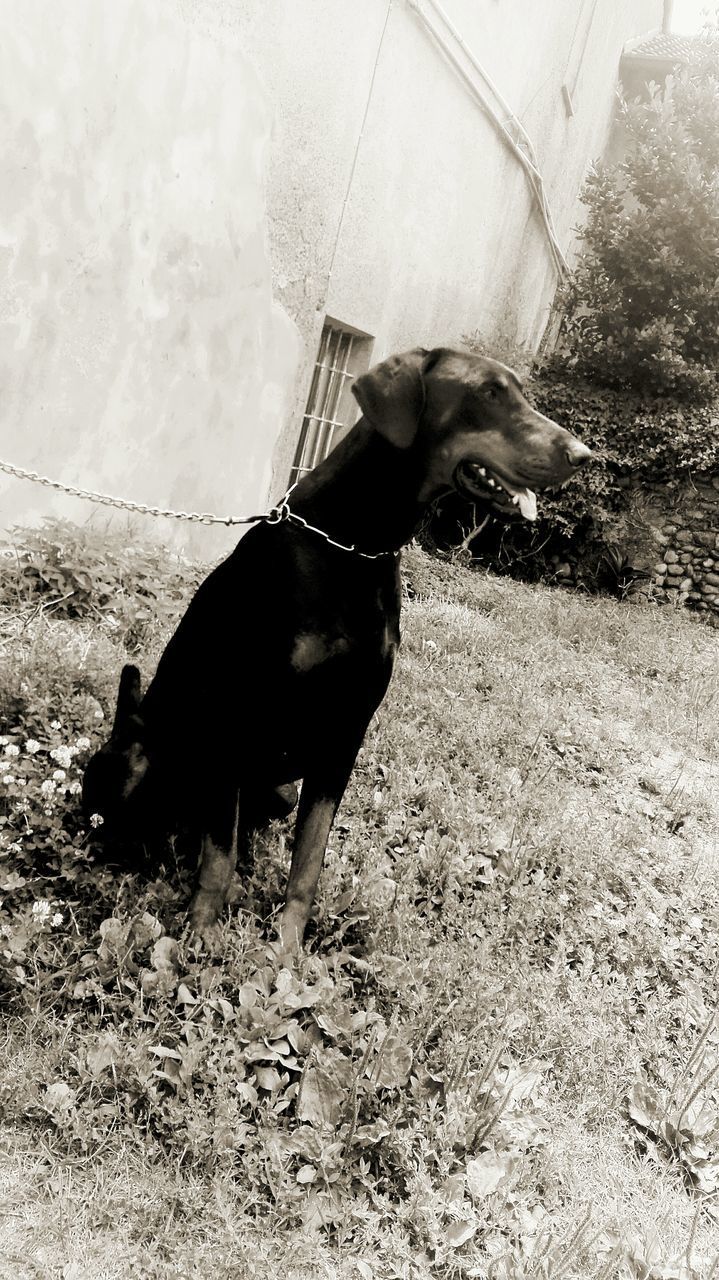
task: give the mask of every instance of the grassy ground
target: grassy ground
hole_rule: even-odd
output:
[[[719,680],[715,633],[685,615],[529,587],[441,565],[410,552],[402,656],[390,693],[369,734],[333,835],[306,954],[289,971],[272,946],[271,918],[281,894],[289,832],[280,824],[258,839],[254,874],[241,885],[216,958],[196,949],[184,926],[185,873],[174,866],[153,878],[115,874],[89,864],[72,785],[111,705],[127,633],[107,616],[66,621],[17,602],[0,619],[0,707],[13,775],[2,833],[0,936],[6,993],[0,1060],[0,1275],[19,1277],[332,1277],[363,1280],[433,1277],[702,1280],[719,1272],[719,1028],[715,1014],[718,964]],[[150,672],[171,620],[143,629],[140,662]]]

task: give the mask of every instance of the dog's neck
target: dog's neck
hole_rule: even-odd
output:
[[[305,476],[290,494],[289,503],[291,510],[338,542],[354,545],[360,550],[370,553],[395,551],[411,539],[421,519],[427,504],[419,501],[417,496],[421,483],[421,467],[412,450],[401,450],[392,445],[361,419],[326,459]]]

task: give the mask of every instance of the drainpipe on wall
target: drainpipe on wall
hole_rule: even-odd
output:
[[[663,10],[662,29],[665,34],[671,32],[673,14],[674,0],[664,0]]]

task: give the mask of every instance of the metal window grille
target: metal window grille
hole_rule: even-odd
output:
[[[350,393],[350,386],[363,364],[362,354],[368,347],[367,339],[327,322],[323,329],[306,409],[289,482],[294,483],[326,457],[337,441],[339,433],[344,434],[352,425],[357,413],[357,407]]]

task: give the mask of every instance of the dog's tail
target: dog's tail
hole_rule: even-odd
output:
[[[111,735],[111,743],[119,738],[125,736],[129,721],[138,714],[142,698],[141,689],[141,678],[139,669],[134,664],[127,664],[123,666],[120,678],[115,715]]]
[[[123,667],[120,678],[115,715],[109,739],[89,760],[84,773],[82,798],[84,811],[89,817],[96,813],[106,822],[118,822],[124,810],[148,772],[149,764],[145,751],[145,728],[141,713],[141,681],[139,669],[130,663]]]

